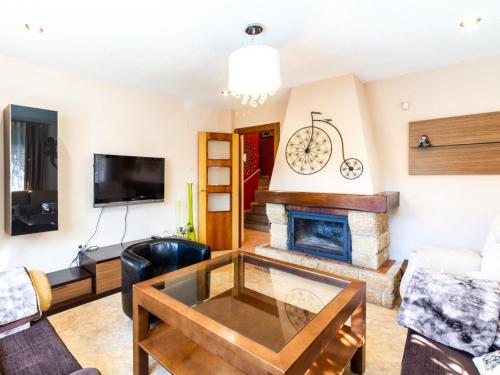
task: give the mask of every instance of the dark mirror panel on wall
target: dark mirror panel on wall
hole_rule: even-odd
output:
[[[5,190],[5,231],[12,235],[17,235],[58,230],[58,187],[57,128],[57,111],[47,110],[15,105],[10,105],[4,110]]]

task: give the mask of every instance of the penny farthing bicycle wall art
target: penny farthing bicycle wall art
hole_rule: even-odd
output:
[[[285,149],[287,162],[291,169],[297,173],[304,175],[308,175],[316,173],[323,169],[328,163],[332,155],[332,142],[327,132],[318,125],[322,124],[326,124],[334,129],[340,138],[342,162],[340,166],[340,173],[345,179],[354,180],[361,176],[363,172],[363,164],[358,158],[345,158],[344,143],[342,135],[337,127],[332,123],[332,119],[323,119],[315,118],[315,115],[322,115],[322,112],[311,112],[311,125],[297,130],[290,138]]]

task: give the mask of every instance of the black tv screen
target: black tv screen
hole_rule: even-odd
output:
[[[94,207],[100,207],[108,205],[122,205],[136,203],[160,202],[164,200],[164,168],[165,162],[164,158],[141,157],[129,156],[94,154]]]

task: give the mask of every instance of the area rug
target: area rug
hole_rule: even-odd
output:
[[[121,303],[121,296],[119,293],[86,304],[49,317],[50,321],[66,345],[83,367],[97,367],[103,375],[127,375],[132,374],[132,321],[122,312]],[[366,375],[399,375],[406,334],[406,329],[399,327],[396,323],[397,309],[389,310],[375,305],[367,304],[367,340]],[[158,364],[151,359],[150,364],[150,373],[156,375],[170,374]]]

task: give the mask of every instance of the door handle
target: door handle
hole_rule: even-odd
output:
[[[199,192],[207,192],[207,189],[200,189]]]

